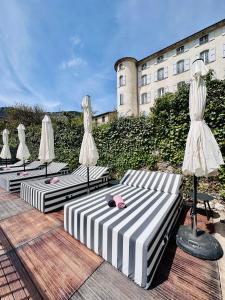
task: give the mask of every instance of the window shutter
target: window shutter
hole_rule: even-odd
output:
[[[141,87],[142,85],[142,78],[139,78],[138,82],[138,86]]]
[[[186,71],[190,69],[190,59],[186,59],[184,62],[184,70]]]
[[[147,75],[147,84],[150,84],[151,82],[151,74]]]
[[[216,39],[215,38],[215,32],[210,32],[209,35],[209,41]]]
[[[225,35],[225,25],[222,30],[222,35]]]
[[[150,62],[147,62],[147,68],[151,67],[150,66]]]
[[[154,81],[157,81],[157,70],[154,74]]]
[[[177,73],[177,64],[175,64],[177,63],[173,64],[173,75],[176,75]]]
[[[223,45],[223,56],[225,59],[225,42]]]
[[[139,104],[141,105],[142,104],[141,97],[141,93],[139,96]]]
[[[168,67],[164,67],[164,78],[167,78],[168,76]]]
[[[209,51],[209,61],[212,62],[216,60],[216,53],[215,48],[211,49]]]
[[[147,103],[150,103],[151,99],[151,93],[149,91],[147,94]]]

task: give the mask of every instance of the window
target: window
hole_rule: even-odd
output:
[[[208,42],[208,35],[209,34],[205,35],[200,38],[199,39],[199,45],[200,45],[204,44]]]
[[[200,54],[200,58],[203,59],[203,60],[205,64],[209,63],[209,50],[204,50],[206,51],[202,51]]]
[[[141,84],[142,86],[147,85],[147,75],[143,75],[141,78]]]
[[[183,73],[184,71],[184,60],[181,60],[177,62],[177,74]]]
[[[183,45],[181,46],[176,49],[176,53],[177,55],[183,53],[184,51],[184,46]]]
[[[124,103],[124,95],[122,94],[120,94],[119,99],[119,105],[123,105]]]
[[[147,102],[147,93],[143,93],[142,95],[141,93],[141,104],[146,104]]]
[[[119,84],[120,88],[121,86],[125,86],[126,82],[125,80],[125,76],[121,75],[119,78]]]
[[[177,87],[178,89],[182,87],[183,85],[184,87],[185,81],[181,81],[177,83]]]
[[[105,116],[102,116],[102,123],[105,123]]]
[[[163,80],[164,78],[164,68],[160,68],[162,69],[158,69],[157,74],[157,80]]]
[[[158,57],[157,58],[157,63],[161,63],[164,59],[164,56],[162,55]]]
[[[118,66],[118,71],[125,69],[125,67],[123,63],[120,63]]]
[[[143,63],[145,64],[142,64],[141,69],[143,70],[147,69],[147,63]]]
[[[161,88],[159,88],[158,91],[158,97],[160,97],[164,95],[165,91],[163,87]]]

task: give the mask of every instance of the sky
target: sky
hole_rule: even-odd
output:
[[[220,20],[225,18],[225,0],[219,0],[118,0],[0,0],[0,106],[11,106],[17,103],[32,104],[39,104],[47,111],[77,110],[81,112],[81,102],[84,95],[91,95],[93,110],[97,113],[113,110],[116,106],[116,74],[114,70],[114,64],[116,60],[124,56],[130,56],[140,59]]]

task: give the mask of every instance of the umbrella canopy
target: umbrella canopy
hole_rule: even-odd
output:
[[[50,117],[47,115],[46,114],[42,121],[42,128],[40,145],[39,152],[39,157],[38,157],[41,162],[46,163],[50,162],[55,158],[54,147],[54,134]]]
[[[190,87],[189,100],[189,110],[191,122],[190,128],[187,139],[184,159],[182,169],[184,175],[194,175],[198,177],[203,176],[209,176],[216,175],[218,169],[223,162],[223,158],[218,145],[210,129],[204,120],[204,113],[206,102],[206,96],[207,94],[205,81],[202,77],[208,73],[208,69],[204,64],[203,60],[199,59],[194,61],[192,65],[192,79]]]
[[[3,146],[0,156],[3,159],[11,159],[11,155],[8,143],[8,139],[9,131],[6,129],[4,129],[2,133],[3,145]]]
[[[97,147],[96,147],[94,139],[92,135],[92,122],[91,103],[90,96],[85,96],[82,101],[82,105],[84,112],[84,117],[83,115],[84,123],[84,134],[80,151],[79,162],[79,163],[88,167],[90,166],[94,166],[96,165],[99,158]]]
[[[20,160],[27,160],[30,156],[30,154],[27,146],[25,142],[25,128],[23,124],[19,124],[18,128],[17,126],[18,133],[18,137],[20,142],[18,147],[16,157]]]

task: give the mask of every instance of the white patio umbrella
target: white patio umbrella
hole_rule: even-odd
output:
[[[196,211],[197,195],[197,177],[204,176],[206,177],[216,175],[219,167],[224,163],[219,147],[210,129],[204,120],[204,113],[206,102],[206,96],[207,94],[206,85],[203,77],[208,73],[208,69],[205,65],[202,59],[198,59],[193,62],[191,71],[192,75],[189,97],[189,110],[191,122],[190,128],[187,139],[184,159],[182,169],[184,175],[194,175],[194,181],[193,205],[192,216],[192,228],[187,226],[182,226],[179,231],[177,237],[177,242],[178,246],[187,252],[195,256],[206,259],[216,259],[223,254],[222,249],[218,242],[210,235],[197,229],[197,215]]]
[[[55,157],[54,148],[54,134],[52,125],[50,117],[47,115],[46,114],[42,121],[42,128],[40,145],[39,150],[39,155],[38,157],[40,161],[46,164],[46,178],[47,176],[47,167],[48,163],[52,161]]]
[[[6,160],[6,167],[7,165],[7,160],[10,159],[11,159],[11,155],[10,150],[8,143],[8,137],[9,133],[8,129],[4,129],[2,133],[3,146],[0,156],[1,158]]]
[[[24,165],[24,172],[25,170],[25,160],[26,160],[30,157],[30,153],[26,144],[25,139],[25,126],[23,124],[19,124],[18,128],[17,126],[18,133],[18,137],[20,142],[18,147],[16,156],[18,159],[23,161]]]
[[[98,152],[94,139],[92,135],[92,121],[91,104],[90,95],[89,97],[88,95],[83,98],[82,105],[84,113],[83,117],[84,127],[84,134],[80,151],[79,159],[79,163],[87,167],[87,173],[88,191],[89,193],[89,168],[90,166],[94,166],[96,165],[99,158]]]

